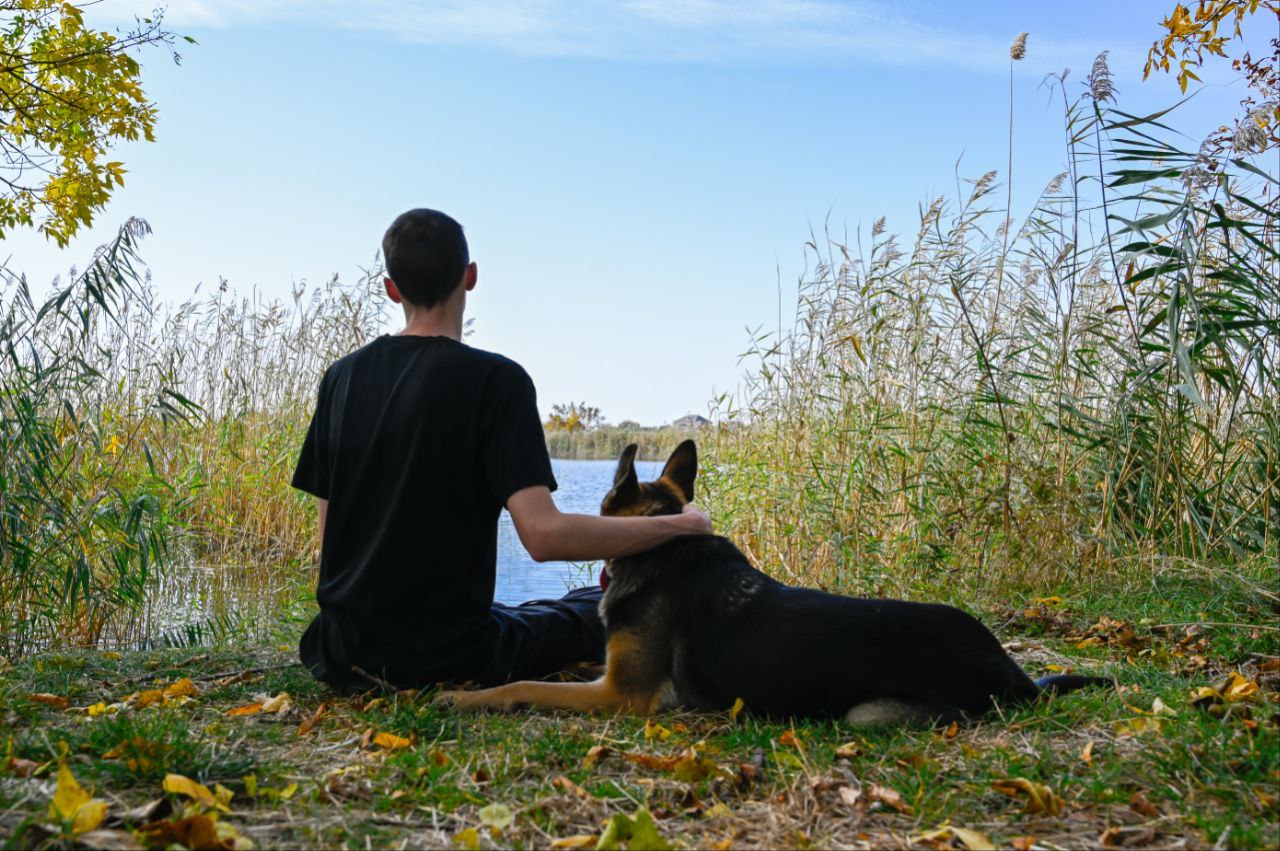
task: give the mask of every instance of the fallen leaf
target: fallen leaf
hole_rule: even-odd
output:
[[[1161,813],[1159,809],[1149,801],[1141,791],[1136,791],[1131,798],[1129,806],[1131,810],[1141,815],[1151,818],[1159,817]]]
[[[861,750],[858,743],[852,741],[836,747],[834,754],[836,758],[853,759],[861,754]]]
[[[612,752],[608,746],[602,745],[596,745],[589,749],[583,760],[583,769],[591,769],[602,759]]]
[[[957,847],[974,851],[995,851],[995,846],[988,836],[978,831],[964,828],[945,825],[937,829],[917,836],[916,841],[937,848],[953,848]]]
[[[451,839],[454,844],[472,851],[476,851],[479,847],[479,832],[473,827],[469,827],[455,833]]]
[[[849,785],[841,785],[837,791],[842,803],[849,807],[854,807],[857,803],[861,796],[860,791]]]
[[[1089,740],[1081,750],[1079,756],[1080,760],[1087,765],[1092,765],[1094,743],[1093,740]]]
[[[566,776],[560,775],[552,780],[552,786],[574,795],[579,798],[586,799],[593,797],[586,789]]]
[[[1012,837],[1009,842],[1016,851],[1032,851],[1037,839],[1034,835]]]
[[[1014,799],[1024,794],[1027,798],[1022,811],[1027,814],[1044,813],[1051,816],[1061,815],[1065,803],[1049,787],[1023,778],[1013,778],[992,782],[992,788]]]
[[[880,802],[906,815],[911,815],[913,811],[912,807],[902,798],[901,794],[894,789],[873,783],[865,785],[863,792],[870,802]]]
[[[146,847],[132,831],[113,829],[95,829],[83,833],[76,836],[76,846],[97,851],[142,851]]]
[[[959,729],[958,723],[953,720],[947,728],[940,733],[941,738],[946,739],[952,739],[957,736]]]
[[[4,770],[13,774],[16,776],[25,778],[32,776],[39,766],[39,763],[28,759],[15,757],[8,757],[3,764]]]
[[[1113,827],[1107,829],[1099,838],[1100,845],[1107,849],[1138,847],[1149,845],[1158,839],[1160,833],[1155,828]]]
[[[739,716],[744,711],[745,704],[742,698],[738,697],[734,701],[730,711],[730,720],[736,722]]]
[[[181,848],[198,849],[228,849],[232,847],[220,838],[215,817],[210,814],[195,814],[180,819],[154,822],[141,826],[138,830],[149,846],[171,847],[176,845]]]
[[[411,743],[410,739],[398,736],[389,732],[379,733],[373,737],[373,744],[387,750],[396,750],[410,747]]]
[[[282,715],[287,713],[291,707],[291,698],[287,692],[282,692],[263,702],[261,709],[264,714],[271,714]]]
[[[630,849],[651,849],[651,851],[666,851],[672,847],[660,834],[651,814],[646,806],[641,806],[632,817],[622,813],[615,813],[610,819],[596,846],[597,851],[619,851],[622,842],[626,842]]]
[[[596,845],[598,837],[590,834],[581,834],[553,839],[549,846],[554,849],[577,849],[590,847]]]
[[[80,785],[70,770],[64,757],[59,757],[59,771],[54,794],[48,810],[49,817],[57,822],[62,826],[64,833],[75,835],[96,829],[105,818],[108,806],[106,801],[93,798],[91,793]]]
[[[333,705],[329,700],[321,703],[314,713],[302,722],[298,728],[298,735],[306,735],[312,732],[321,719],[329,712]]]
[[[34,693],[27,696],[28,701],[51,706],[57,708],[66,708],[69,704],[68,698],[62,696],[46,693]]]
[[[256,715],[263,711],[263,702],[260,701],[226,710],[227,716],[238,717]]]
[[[802,743],[795,733],[794,729],[788,729],[782,733],[779,739],[779,744],[785,747],[794,747],[798,749],[803,749]]]
[[[500,803],[492,803],[478,810],[477,814],[483,825],[504,830],[514,822],[514,815],[509,807]]]
[[[166,793],[185,795],[210,810],[216,809],[225,812],[230,812],[229,801],[233,793],[223,787],[218,787],[218,793],[213,792],[209,788],[182,775],[170,773],[166,775],[163,781],[163,788]]]
[[[165,700],[163,690],[153,689],[138,692],[132,695],[134,707],[140,709],[146,708],[158,704],[163,704]],[[130,700],[126,697],[126,701]]]
[[[163,695],[166,698],[193,697],[199,696],[200,692],[191,679],[184,677],[175,681],[163,690]]]
[[[661,742],[665,742],[671,737],[672,733],[669,729],[655,722],[651,719],[647,719],[644,734],[644,739],[649,740],[657,739]]]

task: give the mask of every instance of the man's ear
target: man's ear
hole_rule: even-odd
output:
[[[640,490],[637,475],[635,470],[634,461],[638,448],[634,443],[627,446],[620,455],[614,478],[614,485],[605,498],[602,504],[604,510],[617,508],[631,504],[639,497]]]
[[[675,485],[682,493],[686,502],[692,502],[694,498],[694,483],[697,473],[698,466],[696,444],[692,439],[687,439],[678,445],[668,460],[660,476]]]
[[[467,267],[464,273],[464,283],[466,291],[469,292],[475,288],[478,278],[478,268],[476,262],[472,261]]]
[[[393,303],[401,304],[403,299],[397,287],[391,278],[385,276],[384,281],[384,285],[387,295]]]

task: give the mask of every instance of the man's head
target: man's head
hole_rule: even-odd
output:
[[[468,248],[461,225],[446,214],[433,210],[420,208],[408,211],[397,217],[385,233],[382,245],[388,280],[388,293],[394,301],[404,301],[414,306],[429,309],[445,302],[463,282],[469,291],[475,284],[475,266],[470,260]]]

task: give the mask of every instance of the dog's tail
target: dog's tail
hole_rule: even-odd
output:
[[[1087,687],[1115,687],[1115,682],[1111,678],[1080,675],[1061,674],[1038,678],[1034,681],[1043,696],[1056,696]]]

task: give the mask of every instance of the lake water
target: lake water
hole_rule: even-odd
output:
[[[535,599],[561,596],[570,588],[595,583],[598,579],[600,565],[578,565],[562,562],[536,563],[529,555],[520,542],[509,514],[504,509],[499,523],[496,601],[513,604]],[[552,459],[553,472],[560,487],[552,496],[562,512],[598,514],[601,501],[611,487],[616,460],[574,460]],[[663,463],[654,461],[636,463],[637,475],[642,482],[658,478]]]
[[[291,621],[297,630],[311,617],[315,579],[314,570],[267,569],[260,565],[226,565],[200,564],[177,567],[156,579],[142,611],[124,613],[107,624],[102,637],[103,647],[131,647],[156,643],[201,644],[227,634],[263,639]],[[600,564],[536,563],[522,545],[509,515],[503,510],[499,524],[495,600],[510,604],[562,596],[568,589],[598,582]],[[561,511],[595,515],[612,482],[616,461],[552,460],[553,470],[559,486],[553,497]],[[639,479],[652,480],[660,474],[661,462],[636,462]]]

